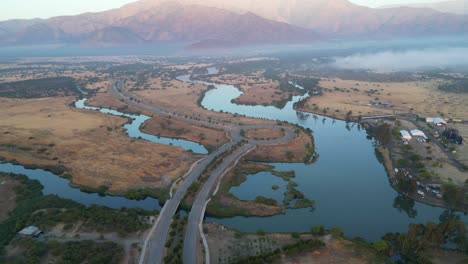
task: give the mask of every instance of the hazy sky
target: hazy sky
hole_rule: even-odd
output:
[[[133,2],[136,0],[0,0],[0,20],[3,20],[15,18],[46,18],[61,15],[72,15],[87,12],[96,12],[119,7],[127,3]],[[350,0],[353,2],[361,5],[365,5],[375,7],[390,4],[410,3],[429,2],[439,2],[442,0]]]

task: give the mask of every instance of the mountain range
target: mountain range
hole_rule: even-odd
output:
[[[234,1],[220,0],[141,0],[119,8],[97,13],[88,13],[72,16],[63,16],[46,19],[10,20],[0,22],[0,45],[27,45],[61,43],[75,44],[91,46],[124,45],[163,43],[184,43],[193,47],[234,46],[241,45],[309,43],[322,38],[365,38],[412,36],[456,35],[468,33],[468,15],[450,14],[426,8],[398,7],[375,9],[357,5],[345,0],[238,0]]]
[[[382,8],[391,8],[403,6],[418,8],[428,8],[436,10],[440,12],[450,13],[455,14],[468,14],[468,0],[454,0],[450,1],[447,1],[428,3],[404,4],[406,5],[388,5],[380,7]]]

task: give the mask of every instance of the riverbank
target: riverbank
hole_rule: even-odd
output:
[[[108,249],[103,252],[100,263],[112,263],[116,261],[106,261],[108,255],[110,260],[115,258],[132,259],[138,259],[138,248],[142,237],[149,225],[155,212],[146,211],[139,209],[114,209],[98,206],[86,207],[76,202],[51,195],[44,195],[41,191],[44,187],[35,180],[31,180],[22,175],[0,173],[0,178],[15,182],[16,204],[8,218],[0,223],[0,262],[4,257],[8,262],[34,256],[41,259],[51,257],[51,250],[48,246],[53,244],[39,245],[45,250],[37,251],[32,244],[43,243],[43,238],[54,242],[53,247],[86,240],[89,252],[83,253],[80,257],[91,258],[93,248],[98,248],[107,243],[111,243],[114,249],[113,253]],[[45,232],[40,238],[34,238],[30,239],[15,237],[18,227],[22,228],[29,225],[35,225]]]
[[[442,160],[440,155],[447,155],[438,149],[437,142],[427,143],[421,143],[414,139],[410,142],[403,143],[400,138],[399,131],[402,127],[407,129],[414,124],[406,120],[398,120],[394,121],[378,122],[371,127],[365,126],[371,134],[386,124],[390,124],[386,133],[390,134],[387,142],[376,147],[376,153],[378,158],[385,167],[391,186],[402,195],[410,198],[421,203],[447,209],[454,209],[466,213],[468,209],[463,197],[457,197],[447,189],[447,184],[453,185],[456,188],[464,189],[463,185],[459,186],[451,181],[447,181],[445,177],[441,177],[433,171],[434,163],[438,166],[443,167],[439,162]],[[425,154],[431,156],[423,160]],[[444,164],[444,166],[449,166],[452,164]],[[453,199],[461,199],[459,202]],[[433,186],[432,189],[427,186]]]

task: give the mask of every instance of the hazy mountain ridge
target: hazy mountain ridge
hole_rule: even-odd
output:
[[[9,25],[10,21],[0,22],[0,31],[4,31],[9,37],[2,39],[3,44],[44,44],[65,42],[66,43],[79,43],[89,45],[113,45],[167,42],[185,42],[194,43],[212,40],[219,43],[254,44],[309,42],[317,39],[319,35],[311,30],[301,28],[284,23],[268,20],[252,13],[239,14],[226,10],[198,5],[182,5],[176,1],[168,2],[162,0],[161,4],[148,6],[144,3],[138,2],[121,8],[99,13],[88,13],[76,16],[55,17],[47,20],[41,20],[36,23],[10,31],[5,31],[4,27]]]
[[[460,14],[464,15],[468,14],[468,0],[459,0],[447,1],[431,3],[423,3],[424,0],[422,0],[421,3],[414,4],[396,5],[387,5],[380,7],[383,8],[391,8],[403,6],[418,8],[429,8],[441,12],[456,14]]]
[[[18,45],[64,43],[92,45],[121,45],[181,42],[195,46],[234,45],[294,43],[307,43],[318,39],[319,35],[326,37],[350,37],[354,38],[369,37],[429,36],[468,33],[468,16],[443,13],[425,8],[400,7],[381,9],[374,9],[357,5],[345,0],[240,0],[234,1],[212,0],[141,0],[116,9],[97,13],[89,13],[73,16],[61,16],[48,19],[14,20],[0,22],[0,45]]]
[[[229,2],[216,0],[180,0],[187,4],[203,2],[207,6],[213,6],[227,9],[236,12],[244,12],[249,11],[269,19],[284,22],[301,27],[312,29],[325,36],[337,37],[382,36],[410,36],[468,33],[468,16],[441,13],[434,10],[422,8],[397,7],[385,9],[376,9],[357,5],[347,0],[238,0]],[[149,6],[153,3],[165,0],[143,0]]]

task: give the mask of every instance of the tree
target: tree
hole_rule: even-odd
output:
[[[330,233],[334,238],[338,238],[342,237],[343,233],[341,229],[342,228],[337,227],[333,227],[330,231]]]
[[[379,252],[384,252],[388,249],[388,245],[386,241],[382,240],[378,240],[380,241],[376,241],[373,245],[374,249],[375,249]]]
[[[449,206],[453,208],[461,206],[463,203],[464,197],[464,193],[463,188],[460,188],[451,183],[446,183],[442,185],[442,188],[444,192],[444,198],[446,202]]]
[[[390,125],[385,123],[384,123],[375,128],[374,135],[376,139],[380,142],[380,144],[385,146],[386,145],[390,142],[392,134],[391,132]]]
[[[317,235],[321,236],[325,234],[325,230],[323,226],[314,226],[311,228],[311,232],[313,235]]]

